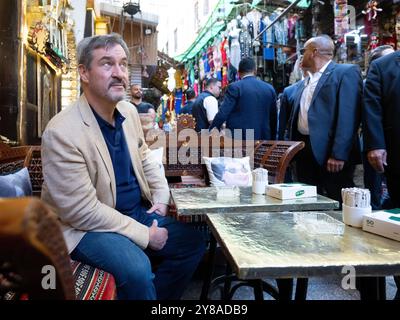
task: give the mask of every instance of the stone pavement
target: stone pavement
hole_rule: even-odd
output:
[[[310,278],[308,287],[307,300],[358,300],[361,299],[357,290],[344,290],[341,286],[341,278],[335,277],[331,277],[327,278]],[[182,300],[198,300],[200,295],[202,282],[200,279],[194,279],[190,284],[184,294]],[[233,300],[254,300],[252,288],[248,287],[240,287],[234,295]],[[387,277],[386,290],[387,300],[393,300],[397,289],[392,277]],[[212,300],[219,300],[220,298],[218,290],[214,290],[210,296]],[[264,300],[272,300],[274,299],[264,292]],[[275,284],[273,280],[268,280],[266,281],[273,285]]]

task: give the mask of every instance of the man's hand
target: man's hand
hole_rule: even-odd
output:
[[[343,169],[345,162],[341,160],[338,160],[333,158],[329,158],[327,162],[327,171],[332,173],[336,173],[341,171]]]
[[[146,212],[149,213],[149,214],[154,212],[162,216],[166,216],[168,212],[168,205],[159,203],[156,203]]]
[[[384,172],[384,165],[387,165],[387,153],[385,149],[375,149],[377,150],[372,150],[368,152],[367,156],[368,160],[371,165],[377,172],[382,173]]]
[[[162,249],[165,245],[168,238],[168,230],[165,228],[159,228],[158,226],[158,222],[157,220],[153,220],[153,224],[152,225],[149,229],[149,242],[148,247],[153,250],[157,251]]]

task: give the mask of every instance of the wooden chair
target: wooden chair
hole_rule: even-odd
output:
[[[27,295],[31,300],[42,299],[62,299],[75,300],[75,295],[73,275],[67,249],[60,228],[56,215],[39,199],[32,197],[15,199],[0,199],[0,284],[0,295],[12,292],[19,298],[22,293]],[[44,278],[48,273],[51,277],[52,270],[54,270],[55,289],[42,286],[48,282]],[[45,266],[50,266],[55,268],[47,272]],[[49,285],[53,279],[49,278]]]
[[[195,129],[196,123],[196,122],[193,116],[189,114],[179,114],[177,120],[177,131],[179,132],[185,129]]]
[[[176,176],[200,176],[208,185],[208,174],[203,160],[203,156],[210,156],[217,157],[226,155],[236,157],[250,156],[251,163],[254,163],[254,168],[264,168],[268,170],[269,174],[269,183],[283,183],[285,179],[285,175],[290,163],[298,152],[304,148],[304,142],[300,141],[267,141],[263,140],[249,141],[244,141],[232,140],[223,136],[210,135],[208,137],[197,134],[190,137],[181,136],[177,133],[163,134],[157,140],[157,136],[153,141],[147,141],[151,148],[156,148],[163,146],[165,151],[166,161],[164,165],[165,171],[167,177]],[[186,155],[183,159],[179,155]]]

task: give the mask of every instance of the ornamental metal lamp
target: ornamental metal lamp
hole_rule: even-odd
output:
[[[129,1],[129,3],[125,3],[123,6],[123,12],[125,12],[129,15],[130,15],[132,19],[135,14],[141,11],[140,8],[140,1],[136,2]]]

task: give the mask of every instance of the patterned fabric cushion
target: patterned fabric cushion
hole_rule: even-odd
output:
[[[17,197],[32,196],[32,188],[29,173],[26,167],[14,173],[3,176],[0,176],[0,197]]]
[[[71,260],[71,265],[75,282],[75,291],[77,300],[117,300],[115,280],[112,275],[104,271],[79,262]],[[29,296],[24,293],[18,295],[14,292],[10,291],[0,296],[0,300],[29,300]]]
[[[71,261],[73,271],[73,275],[75,280],[75,291],[77,300],[116,300],[116,286],[115,281],[112,275],[104,271],[82,263],[74,261]]]

